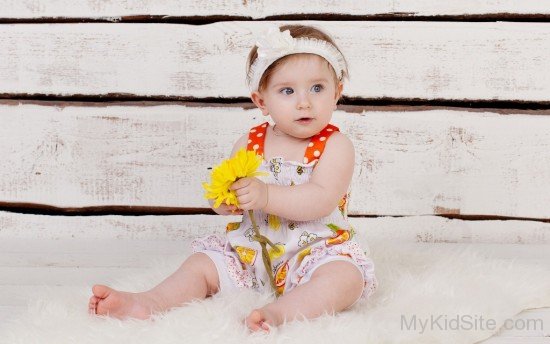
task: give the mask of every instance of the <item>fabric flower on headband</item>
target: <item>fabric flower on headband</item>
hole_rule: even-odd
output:
[[[295,45],[295,40],[290,34],[290,30],[285,30],[284,32],[280,32],[279,28],[275,26],[270,26],[265,34],[258,38],[256,44],[258,47],[258,57],[263,59],[267,59],[276,58],[286,53],[290,52],[294,49]]]
[[[280,28],[275,25],[269,25],[267,29],[261,36],[256,39],[257,52],[258,56],[255,61],[251,65],[247,75],[247,80],[250,91],[257,91],[262,76],[269,66],[274,62],[280,58],[289,55],[303,53],[315,54],[322,57],[327,60],[334,70],[338,79],[342,80],[343,74],[346,68],[345,60],[340,51],[333,45],[326,41],[314,38],[304,37],[293,38],[288,29],[280,33]]]

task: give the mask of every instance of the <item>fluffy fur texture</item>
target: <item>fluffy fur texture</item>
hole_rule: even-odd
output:
[[[474,248],[462,245],[409,244],[389,242],[370,242],[371,256],[375,262],[380,286],[375,295],[368,301],[359,303],[351,309],[335,316],[324,316],[314,320],[288,323],[268,333],[249,333],[242,321],[249,311],[271,300],[271,296],[244,290],[232,296],[223,295],[175,309],[146,321],[130,320],[122,321],[108,318],[89,316],[86,311],[91,286],[67,287],[62,292],[50,290],[42,295],[34,295],[27,311],[8,322],[1,331],[0,342],[15,343],[202,343],[383,343],[473,343],[492,336],[505,321],[525,309],[550,306],[550,267],[486,257]],[[408,329],[402,326],[402,315],[409,321],[415,314],[418,320],[441,316],[449,318],[465,315],[495,320],[497,330],[444,330],[437,326],[422,331],[421,327]],[[112,282],[113,287],[131,291],[139,291],[153,286],[177,268],[181,261],[159,259],[157,267],[142,274]]]

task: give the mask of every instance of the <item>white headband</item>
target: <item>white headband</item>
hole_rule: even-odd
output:
[[[339,80],[341,80],[345,66],[344,58],[340,52],[331,44],[325,41],[312,38],[293,38],[288,29],[281,33],[277,26],[271,25],[257,40],[256,44],[258,47],[257,51],[258,56],[252,65],[249,72],[249,87],[251,92],[258,90],[260,80],[266,69],[274,62],[280,58],[288,55],[300,53],[310,53],[318,55],[328,61],[335,71]]]

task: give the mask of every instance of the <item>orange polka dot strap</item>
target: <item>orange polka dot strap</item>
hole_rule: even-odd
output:
[[[250,129],[249,133],[248,138],[247,150],[256,151],[257,154],[263,156],[264,152],[264,143],[267,129],[268,125],[268,121],[264,123]]]
[[[319,159],[323,152],[328,139],[334,132],[339,131],[339,128],[329,123],[321,132],[317,134],[312,137],[305,152],[303,162],[306,164]]]

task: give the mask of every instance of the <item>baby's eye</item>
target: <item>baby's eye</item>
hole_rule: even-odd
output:
[[[315,85],[312,87],[317,91],[315,92],[319,92],[324,88],[323,85],[319,84]]]
[[[281,93],[282,91],[285,95],[289,95],[293,93],[293,89],[292,91],[292,88],[289,88],[287,87],[280,90]],[[286,90],[291,90],[292,92],[292,93],[287,93]]]

